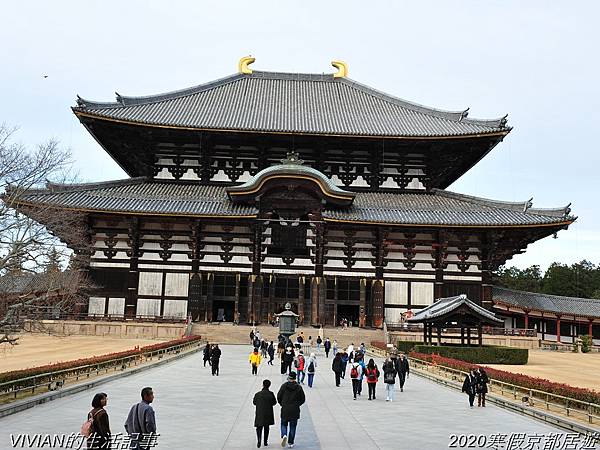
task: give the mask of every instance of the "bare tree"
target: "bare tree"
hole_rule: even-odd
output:
[[[27,318],[30,323],[47,316],[50,311],[68,312],[79,302],[83,301],[82,297],[87,278],[79,268],[70,269],[67,274],[55,268],[68,256],[72,249],[83,255],[88,254],[89,242],[84,215],[54,208],[50,205],[30,204],[23,200],[24,194],[39,189],[59,189],[61,184],[73,180],[71,156],[69,151],[61,148],[57,141],[51,140],[31,150],[14,141],[15,129],[2,124],[0,128],[0,230],[0,279],[5,279],[3,296],[5,304],[4,318],[0,318],[0,342],[16,342],[11,334],[22,329]]]

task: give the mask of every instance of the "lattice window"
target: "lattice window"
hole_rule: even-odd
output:
[[[279,223],[273,223],[271,230],[271,244],[268,250],[268,255],[281,256],[309,256],[309,250],[306,245],[307,233],[307,228],[305,224],[300,224],[295,226],[291,225],[283,225]]]
[[[338,278],[337,282],[338,286],[338,301],[360,301],[360,281],[358,280]]]

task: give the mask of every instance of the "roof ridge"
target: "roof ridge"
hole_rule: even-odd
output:
[[[97,102],[84,99],[78,95],[77,98],[77,106],[73,109],[106,109],[144,104],[157,103],[167,100],[171,100],[206,91],[243,79],[246,75],[237,73],[208,82],[186,88],[166,92],[162,93],[144,96],[126,96],[115,92],[117,102]]]
[[[492,119],[471,119],[467,118],[469,110],[468,106],[465,110],[455,111],[445,110],[431,107],[395,96],[349,78],[338,78],[337,81],[346,84],[359,90],[382,100],[424,114],[456,122],[469,123],[494,128],[505,128],[506,122],[507,114],[500,118]],[[512,128],[506,127],[509,132]]]
[[[492,207],[498,207],[518,211],[529,212],[531,207],[533,198],[526,201],[512,202],[497,200],[449,191],[443,189],[433,188],[430,190],[436,195],[469,202]]]
[[[577,300],[587,301],[593,303],[600,303],[600,299],[577,297],[566,296],[550,294],[536,292],[519,290],[507,288],[500,286],[493,286],[493,289],[497,289],[504,290],[516,293],[527,294],[537,295],[545,297],[554,298],[572,299]]]
[[[51,194],[57,192],[64,192],[81,191],[92,190],[97,188],[116,187],[126,185],[139,184],[148,181],[149,177],[133,177],[135,178],[130,178],[97,182],[75,183],[68,184],[54,183],[48,182],[45,189],[39,189],[40,193],[47,193]],[[34,193],[31,191],[27,191],[26,194]]]

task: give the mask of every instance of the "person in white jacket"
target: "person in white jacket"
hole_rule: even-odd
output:
[[[306,371],[308,378],[308,387],[312,389],[314,377],[316,371],[317,365],[317,359],[315,355],[315,353],[311,353],[305,364]]]

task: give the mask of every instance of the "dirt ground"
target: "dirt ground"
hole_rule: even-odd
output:
[[[112,338],[108,337],[86,336],[72,336],[62,337],[37,334],[23,334],[19,340],[19,344],[14,346],[4,343],[0,345],[0,372],[10,371],[81,358],[99,355],[131,349],[137,345],[142,346],[154,344],[162,340]]]
[[[512,372],[543,378],[553,381],[565,383],[572,386],[592,389],[600,391],[600,378],[598,375],[600,372],[600,353],[573,353],[536,350],[530,350],[529,355],[529,361],[527,365],[488,365],[491,367]]]

